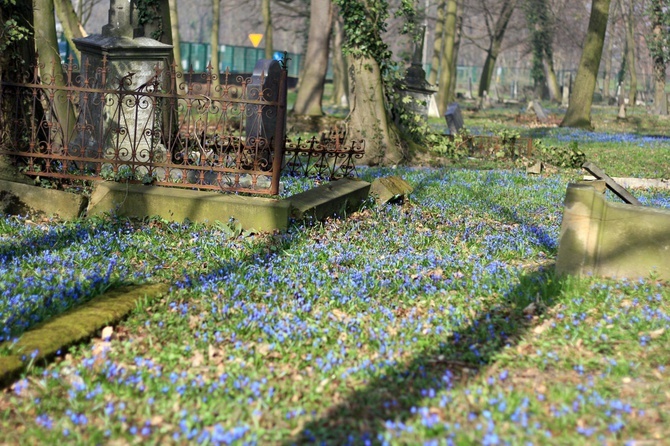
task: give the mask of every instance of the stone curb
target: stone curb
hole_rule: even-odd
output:
[[[11,349],[20,353],[0,357],[0,388],[5,387],[14,381],[32,363],[44,363],[66,347],[94,336],[96,332],[108,325],[116,324],[135,308],[140,300],[157,298],[167,293],[171,287],[167,284],[152,284],[137,286],[128,286],[109,291],[93,299],[62,314],[49,319],[21,335],[19,340]],[[37,350],[35,357],[31,359],[31,354]],[[8,342],[0,345],[6,348]]]
[[[310,219],[319,221],[331,216],[339,215],[359,209],[361,205],[368,197],[371,184],[362,180],[348,178],[344,178],[333,182],[319,186],[302,193],[294,195],[286,199],[291,205],[291,216],[297,220],[305,220]]]

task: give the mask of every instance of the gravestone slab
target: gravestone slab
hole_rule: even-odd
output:
[[[538,101],[533,101],[532,104],[532,108],[535,114],[538,121],[542,123],[548,122],[549,118],[546,112]]]
[[[457,134],[464,126],[464,123],[458,102],[449,104],[445,113],[445,118],[447,123],[448,129],[448,134],[453,135]]]
[[[255,66],[250,83],[247,87],[248,91],[248,99],[253,100],[276,102],[279,97],[279,93],[281,77],[281,66],[278,61],[269,59],[258,60]],[[254,143],[259,140],[261,145],[268,144],[274,139],[277,126],[277,120],[276,107],[266,106],[259,104],[252,104],[246,108],[246,133],[247,141]]]
[[[401,201],[414,190],[412,186],[400,177],[396,176],[387,177],[375,179],[371,185],[370,190],[370,194],[374,196],[377,203],[382,204],[394,201]]]

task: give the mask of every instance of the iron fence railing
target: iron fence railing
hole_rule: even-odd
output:
[[[138,86],[134,72],[117,78],[108,75],[110,68],[105,56],[100,67],[86,65],[79,69],[72,62],[48,69],[35,62],[32,82],[24,84],[3,82],[0,130],[0,154],[14,156],[25,174],[49,178],[92,180],[116,179],[167,186],[269,194],[278,194],[285,137],[286,93],[286,67],[283,63],[278,77],[271,79],[261,72],[260,80],[224,72],[220,77],[209,68],[201,74],[179,72],[174,66],[156,69],[148,81]],[[271,134],[264,134],[265,127],[273,127]]]
[[[345,144],[346,134],[343,130],[336,128],[327,133],[323,133],[320,138],[313,137],[306,140],[298,139],[294,142],[289,140],[286,144],[283,170],[286,175],[310,177],[316,177],[324,180],[331,181],[346,177],[357,176],[355,162],[364,156],[365,145],[363,140],[353,140]]]

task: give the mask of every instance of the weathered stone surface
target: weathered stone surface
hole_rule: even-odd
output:
[[[450,135],[455,135],[463,128],[464,124],[459,104],[456,103],[449,104],[445,113],[445,117]]]
[[[535,164],[530,165],[526,168],[526,172],[530,174],[541,174],[543,169],[543,165],[542,162],[537,161],[539,162],[533,163]]]
[[[251,81],[247,88],[249,92],[249,99],[254,100],[277,101],[279,97],[281,74],[281,66],[278,61],[270,59],[264,59],[258,61],[255,65]],[[262,138],[268,142],[274,139],[277,126],[277,116],[273,109],[270,113],[270,108],[266,108],[262,105],[248,105],[246,112],[246,125],[245,127],[247,139],[252,141],[258,138]]]
[[[171,287],[167,284],[149,284],[151,285],[130,286],[110,291],[63,314],[49,319],[20,336],[18,342],[11,347],[11,351],[16,353],[0,357],[0,386],[7,384],[17,377],[27,366],[28,362],[20,360],[27,353],[37,352],[33,362],[40,363],[56,355],[59,350],[63,350],[73,344],[95,336],[100,329],[108,325],[115,324],[135,308],[140,300],[153,299],[167,293]],[[9,347],[6,343],[2,347]]]
[[[398,176],[392,176],[388,177],[380,178],[374,180],[370,189],[370,194],[374,197],[377,202],[381,204],[396,200],[401,200],[412,192],[413,190],[412,186]]]
[[[533,110],[535,114],[538,121],[542,123],[548,122],[549,118],[549,117],[539,101],[533,101],[532,104]]]
[[[644,178],[622,177],[612,177],[610,178],[623,187],[628,189],[649,188],[655,188],[670,189],[670,179],[650,179]],[[591,175],[586,175],[582,178],[587,181],[596,179],[596,177]]]
[[[287,200],[291,205],[291,213],[292,217],[299,220],[306,219],[320,220],[332,216],[342,216],[349,212],[356,211],[368,197],[370,189],[370,183],[356,179],[344,178],[315,188],[288,198]]]
[[[21,215],[30,211],[34,211],[45,214],[49,216],[57,216],[66,220],[78,218],[83,212],[87,204],[87,200],[85,196],[53,189],[48,189],[34,185],[25,184],[12,181],[0,180],[0,210],[6,214]]]
[[[556,271],[558,275],[594,276],[635,279],[649,277],[651,273],[663,280],[670,280],[670,210],[625,204],[606,202],[604,194],[598,191],[587,182],[568,184],[560,235]]]
[[[133,185],[110,182],[102,182],[95,185],[88,209],[88,215],[111,213],[117,215],[142,218],[152,216],[158,216],[173,221],[182,221],[186,219],[196,222],[227,222],[232,218],[241,224],[243,229],[262,231],[287,229],[290,209],[290,201],[260,197],[247,197],[210,192],[206,192],[154,186]]]

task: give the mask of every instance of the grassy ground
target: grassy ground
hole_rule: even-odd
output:
[[[402,175],[416,190],[403,205],[368,206],[360,212],[313,226],[295,226],[283,234],[235,235],[224,225],[204,226],[149,220],[142,222],[108,219],[67,223],[4,217],[0,225],[0,315],[4,339],[13,339],[36,322],[117,284],[162,281],[173,285],[168,297],[143,304],[107,339],[95,338],[45,365],[34,365],[22,378],[0,395],[0,443],[13,444],[388,444],[657,444],[669,436],[670,286],[652,276],[640,281],[615,281],[593,278],[556,278],[553,271],[566,184],[582,175],[577,169],[536,177],[517,170],[425,169],[363,169],[364,180],[391,174]],[[603,167],[613,175],[659,176],[648,160],[669,146],[648,147],[645,141],[628,162]],[[670,191],[652,190],[634,193],[647,205],[670,208]],[[632,147],[623,139],[594,144],[587,138],[606,138],[601,134],[583,134],[586,144],[626,153]],[[305,181],[290,181],[285,195],[310,187]],[[548,135],[558,141],[570,131],[562,129]],[[466,114],[466,125],[476,126],[478,117]],[[480,127],[497,125],[491,117],[480,121]],[[0,348],[0,356],[11,351],[11,341]]]

